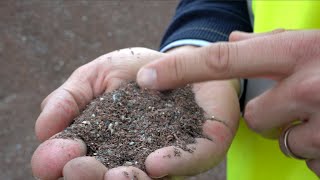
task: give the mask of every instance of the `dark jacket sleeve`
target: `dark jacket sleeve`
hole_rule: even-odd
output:
[[[220,41],[224,41],[228,40],[228,36],[232,31],[237,30],[249,32],[252,32],[252,27],[250,21],[246,0],[239,1],[221,0],[182,0],[179,4],[176,10],[176,13],[163,38],[160,49],[161,49],[172,42],[183,39],[198,39],[207,41],[212,42]]]

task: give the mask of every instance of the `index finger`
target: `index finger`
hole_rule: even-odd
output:
[[[104,79],[108,79],[104,75],[111,69],[104,65],[104,61],[108,56],[104,55],[89,63],[82,66],[75,70],[65,83],[53,92],[42,102],[41,107],[42,111],[37,119],[35,127],[36,134],[39,140],[43,141],[47,139],[66,128],[72,121],[89,102],[95,97],[102,93],[108,86],[114,85]]]
[[[53,92],[45,99],[41,105],[42,110],[36,122],[35,127],[36,134],[39,140],[43,141],[47,139],[53,135],[61,131],[69,125],[75,116],[77,116],[82,108],[93,98],[94,94],[90,83],[86,80],[81,80],[76,77],[79,71],[78,70],[60,87]]]
[[[302,58],[306,58],[302,52],[314,44],[314,32],[319,36],[319,31],[291,31],[268,36],[258,37],[236,42],[220,42],[216,43],[184,53],[167,55],[143,67],[139,72],[137,78],[139,84],[144,87],[155,89],[168,89],[194,82],[235,78],[243,77],[270,77],[283,78],[287,76],[295,70],[297,62]]]

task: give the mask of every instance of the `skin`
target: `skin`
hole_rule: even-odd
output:
[[[277,30],[272,32],[260,34],[233,32],[230,36],[228,42],[215,43],[206,47],[199,48],[191,52],[186,52],[183,54],[173,54],[169,56],[163,57],[145,66],[139,71],[137,80],[141,86],[154,89],[165,89],[177,87],[185,84],[190,83],[239,77],[246,78],[269,78],[277,81],[276,86],[250,101],[246,106],[244,115],[248,126],[254,131],[265,136],[274,137],[279,137],[285,128],[298,120],[300,124],[292,128],[288,137],[288,143],[291,150],[295,155],[308,159],[306,162],[310,169],[320,176],[320,115],[319,111],[320,107],[320,32],[319,30],[297,31],[291,31]],[[284,153],[283,137],[279,139],[280,146]]]
[[[51,180],[64,176],[64,178],[69,180],[86,179],[102,179],[107,180],[137,177],[142,180],[167,176],[170,177],[180,177],[197,174],[214,166],[224,158],[234,136],[238,125],[239,113],[238,94],[239,84],[238,80],[214,81],[194,84],[193,89],[197,103],[205,110],[205,116],[209,119],[214,115],[219,121],[212,120],[207,120],[203,127],[203,133],[210,139],[197,139],[197,143],[189,146],[196,146],[195,152],[191,154],[183,151],[181,158],[163,158],[164,155],[173,154],[173,147],[165,147],[150,154],[145,161],[147,172],[144,172],[134,167],[120,167],[108,169],[99,162],[93,158],[85,156],[87,150],[83,141],[79,140],[59,139],[55,139],[54,136],[68,126],[84,107],[94,98],[105,92],[109,92],[117,88],[122,83],[126,81],[135,80],[137,73],[140,68],[156,59],[164,57],[169,55],[143,48],[130,48],[109,53],[98,58],[82,66],[75,70],[68,80],[57,89],[45,98],[41,105],[42,111],[36,122],[35,129],[37,137],[42,142],[33,154],[31,162],[33,175],[37,178]],[[170,51],[170,54],[183,54],[195,47],[184,47]]]

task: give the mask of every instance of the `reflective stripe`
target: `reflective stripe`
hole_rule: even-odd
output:
[[[228,180],[268,180],[272,179],[291,180],[299,180],[303,179],[308,180],[319,179],[307,167],[304,161],[301,161],[290,159],[284,156],[279,149],[278,142],[266,139],[249,130],[242,119],[239,129],[228,153],[227,162],[227,174]],[[251,5],[254,18],[254,32],[264,32],[273,30],[278,28],[293,29],[320,29],[320,1],[312,0],[254,0]],[[272,87],[272,82],[263,80],[249,80],[246,98],[252,98],[260,94],[266,90]]]
[[[252,0],[247,0],[248,11],[250,19],[251,25],[254,25],[254,16],[252,8]]]
[[[257,32],[262,32],[274,30],[275,28],[296,29],[311,29],[320,27],[320,19],[319,21],[320,13],[320,1],[310,0],[306,0],[294,1],[290,0],[272,1],[263,1],[257,0],[259,1],[253,1],[252,8],[255,16],[254,31]]]

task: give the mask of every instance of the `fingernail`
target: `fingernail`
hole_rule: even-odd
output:
[[[142,68],[138,73],[137,78],[138,84],[143,87],[145,88],[149,88],[150,89],[154,88],[154,85],[157,78],[157,74],[155,70],[154,69],[146,68]]]

